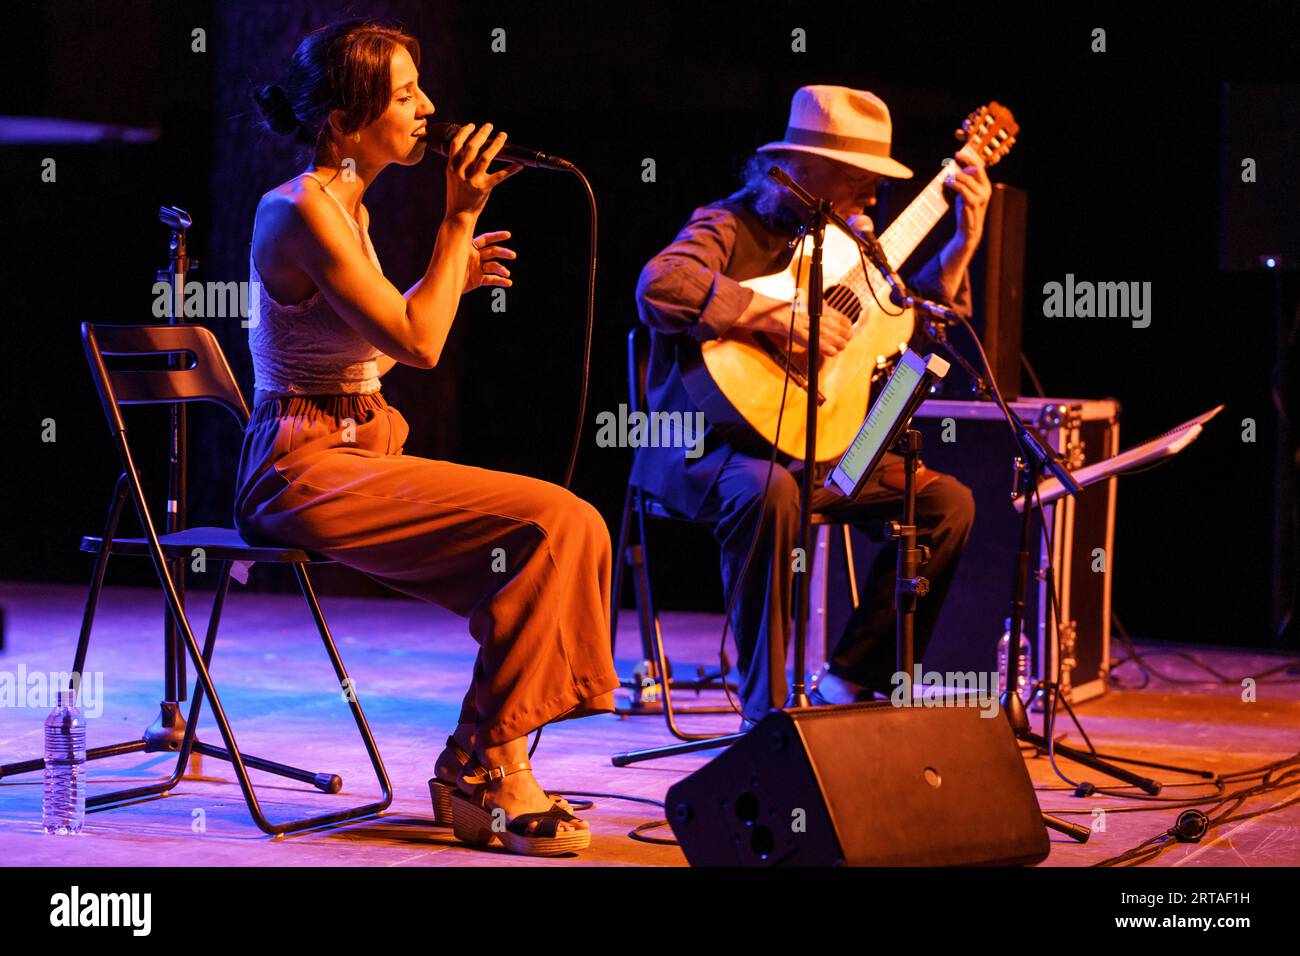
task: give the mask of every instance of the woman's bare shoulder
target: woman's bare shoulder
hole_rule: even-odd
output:
[[[312,234],[318,234],[332,227],[337,214],[328,208],[329,200],[309,177],[298,176],[269,190],[261,196],[256,210],[254,226],[255,240],[280,240]]]
[[[305,176],[298,176],[270,189],[261,196],[256,211],[256,218],[258,225],[267,226],[283,225],[289,220],[300,219],[322,199],[319,188],[310,188],[314,184]]]

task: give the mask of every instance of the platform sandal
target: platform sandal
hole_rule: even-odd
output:
[[[590,846],[590,830],[584,822],[562,807],[554,805],[547,811],[521,814],[505,823],[504,827],[495,826],[497,808],[488,806],[486,786],[489,782],[512,774],[532,770],[528,761],[492,768],[478,767],[476,773],[463,773],[461,779],[474,793],[470,796],[460,787],[450,793],[453,832],[457,840],[476,847],[488,847],[498,842],[511,852],[529,856],[551,856],[575,852]],[[559,828],[562,823],[578,824],[577,828],[563,831]]]
[[[452,794],[459,790],[457,781],[445,781],[435,776],[428,780],[432,805],[434,810],[434,824],[440,826],[452,826]],[[471,757],[453,736],[448,736],[446,745],[452,752],[462,769],[469,767]],[[572,813],[573,807],[560,795],[547,791],[548,796],[554,799],[555,805],[568,812]],[[474,761],[474,768],[481,771],[481,765]],[[479,784],[475,789],[475,793],[483,787]]]

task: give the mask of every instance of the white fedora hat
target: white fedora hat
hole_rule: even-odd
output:
[[[889,156],[891,141],[891,122],[888,109],[883,101],[872,93],[838,86],[811,85],[798,88],[792,100],[789,121],[783,141],[765,144],[758,151],[794,151],[811,153],[890,177],[903,179],[912,177],[913,171]]]

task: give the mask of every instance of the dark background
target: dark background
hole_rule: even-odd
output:
[[[970,110],[992,98],[1012,107],[1023,130],[1014,151],[991,175],[1029,193],[1024,349],[1051,396],[1116,397],[1123,403],[1122,444],[1130,446],[1222,401],[1228,408],[1189,451],[1167,467],[1121,482],[1115,556],[1115,606],[1135,635],[1197,643],[1268,645],[1274,641],[1275,432],[1288,396],[1270,394],[1279,366],[1274,312],[1294,324],[1296,275],[1246,268],[1265,250],[1297,255],[1297,13],[1290,5],[1238,4],[1210,15],[1172,6],[1165,15],[1097,6],[1065,14],[995,5],[686,4],[429,4],[388,0],[370,3],[8,4],[0,52],[5,78],[0,113],[96,121],[158,130],[155,142],[3,146],[7,214],[0,247],[6,351],[3,579],[82,582],[91,568],[76,540],[99,527],[118,465],[80,352],[79,322],[149,323],[155,269],[165,266],[166,230],[155,219],[159,204],[179,204],[195,217],[190,243],[204,280],[245,280],[253,210],[260,194],[301,169],[290,144],[261,130],[249,90],[276,77],[303,33],[344,13],[395,19],[422,40],[422,83],[445,119],[494,123],[522,142],[570,157],[590,176],[600,204],[600,265],[589,413],[574,489],[616,522],[631,452],[595,447],[593,417],[625,400],[624,339],[635,320],[633,292],[640,265],[669,241],[694,207],[732,191],[748,151],[782,134],[793,89],[814,81],[872,89],[892,108],[895,156],[918,171],[917,184],[955,147],[951,131]],[[580,377],[587,219],[584,197],[572,177],[528,170],[495,193],[480,226],[513,229],[519,258],[505,314],[492,314],[486,291],[467,297],[438,370],[394,369],[383,390],[413,425],[407,452],[560,480],[574,426]],[[373,238],[387,275],[403,289],[424,270],[442,210],[442,164],[435,156],[414,169],[394,167],[368,193]],[[192,412],[191,523],[228,523],[238,429],[219,409]],[[1068,273],[1093,281],[1152,281],[1153,322],[1144,330],[1123,319],[1044,319],[1040,289]],[[658,562],[660,596],[667,606],[721,610],[715,550],[706,532],[688,528],[665,532],[674,560]],[[209,319],[251,399],[246,333],[237,319]],[[158,449],[163,416],[138,410],[135,441]],[[109,582],[151,582],[147,562],[117,562]],[[343,569],[328,582],[335,589],[376,594],[377,586]],[[162,488],[163,459],[145,458],[150,490]],[[1240,160],[1257,158],[1258,182],[1240,183]],[[57,183],[40,182],[42,158],[57,159]],[[252,586],[281,587],[273,570],[258,569]],[[507,53],[490,52],[492,28],[506,29]],[[806,29],[808,53],[790,51],[792,29]],[[1107,30],[1107,52],[1090,52],[1093,27]],[[642,159],[655,159],[658,181],[642,182]],[[40,441],[45,418],[57,421],[57,442]],[[1242,442],[1242,419],[1257,422],[1257,441]],[[887,204],[899,210],[910,196],[902,183]],[[193,52],[192,30],[205,30],[206,52]]]

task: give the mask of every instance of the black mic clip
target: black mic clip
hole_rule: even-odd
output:
[[[905,304],[926,318],[927,329],[932,325],[937,329],[948,326],[960,324],[961,318],[952,310],[938,302],[909,295],[904,302],[895,304]]]
[[[1005,411],[1011,419],[1021,448],[1027,455],[1032,456],[1040,473],[1049,473],[1063,485],[1067,494],[1074,496],[1082,492],[1082,487],[1072,475],[1068,464],[1063,457],[1050,446],[1040,435],[1009,408],[1004,406]]]

